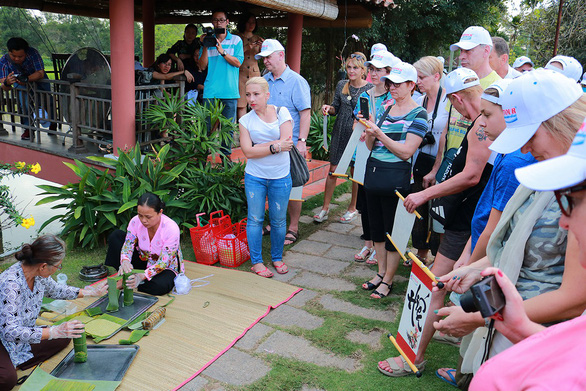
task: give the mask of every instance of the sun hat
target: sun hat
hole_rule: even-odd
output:
[[[265,39],[263,42],[261,49],[259,53],[255,55],[255,59],[258,60],[260,59],[268,56],[275,52],[280,51],[285,51],[284,47],[282,45],[278,40],[272,39]]]
[[[528,63],[534,66],[534,64],[529,57],[525,56],[520,56],[515,60],[513,64],[513,68],[517,68],[520,67],[525,64]]]
[[[381,43],[376,43],[371,47],[370,54],[370,56],[371,60],[375,53],[376,53],[380,51],[388,51],[387,46]]]
[[[365,61],[365,66],[367,67],[371,65],[379,69],[386,67],[392,67],[401,61],[391,53],[387,51],[382,51],[382,50],[375,53],[372,57],[370,61]]]
[[[454,70],[447,75],[444,82],[444,87],[447,94],[451,94],[476,85],[480,85],[479,79],[476,73],[472,70],[468,68],[461,67]]]
[[[497,105],[502,105],[502,100],[505,94],[506,89],[512,81],[512,79],[501,79],[486,88],[485,91],[491,88],[498,90],[499,97],[498,98],[494,96],[484,93],[482,94],[481,98]]]
[[[578,82],[583,71],[582,65],[573,57],[558,55],[549,60],[545,67],[546,69],[550,69],[557,72],[561,73],[570,78]],[[551,64],[556,61],[562,65],[562,69],[561,69]]]
[[[414,66],[408,63],[400,62],[395,64],[389,74],[381,77],[381,81],[387,79],[395,83],[401,83],[409,81],[417,82],[417,71]]]
[[[579,99],[583,94],[582,88],[571,79],[557,72],[545,69],[538,69],[531,72],[527,72],[511,81],[504,94],[501,104],[507,127],[488,148],[496,152],[505,154],[514,152],[524,146],[533,136],[542,123],[567,108]]]
[[[566,154],[515,170],[515,175],[521,184],[533,190],[544,191],[563,189],[573,186],[586,180],[586,118],[582,125],[575,136],[572,144]]]
[[[492,40],[489,32],[484,28],[480,26],[470,26],[465,30],[461,36],[460,41],[450,46],[450,51],[455,51],[459,49],[470,50],[477,46],[482,44],[486,45],[493,46]]]

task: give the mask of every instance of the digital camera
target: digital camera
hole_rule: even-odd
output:
[[[202,45],[208,48],[217,46],[217,41],[216,37],[217,35],[221,35],[226,33],[226,30],[224,28],[220,28],[204,27],[202,32],[206,33],[202,43]]]
[[[465,312],[475,312],[480,311],[482,317],[487,318],[493,316],[503,308],[506,302],[504,295],[494,276],[489,276],[471,286],[469,291],[465,292],[460,298],[460,305]]]

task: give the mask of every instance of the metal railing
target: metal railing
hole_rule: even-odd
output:
[[[113,136],[111,110],[112,105],[111,94],[111,86],[78,82],[73,83],[65,81],[46,79],[40,82],[28,83],[24,86],[0,92],[0,134],[7,134],[7,129],[16,132],[18,128],[24,132],[28,130],[32,141],[42,144],[42,136],[50,134],[62,137],[63,146],[69,138],[71,143],[70,151],[84,153],[91,149],[98,149],[105,152],[111,150]],[[151,129],[141,118],[142,113],[155,101],[155,95],[161,95],[163,89],[175,94],[177,89],[183,97],[185,83],[182,79],[169,84],[139,86],[135,86],[136,127],[137,143],[144,146],[164,140],[156,129]]]

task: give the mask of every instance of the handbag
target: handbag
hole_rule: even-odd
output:
[[[411,163],[404,161],[391,163],[376,161],[369,159],[366,166],[364,185],[365,190],[371,194],[379,196],[390,196],[394,195],[396,190],[403,194],[407,194],[410,188],[411,170]]]
[[[304,157],[299,152],[294,144],[289,152],[290,160],[290,171],[292,183],[292,187],[297,187],[305,185],[308,181],[310,176],[306,161]]]
[[[435,163],[436,157],[430,154],[420,151],[414,164],[413,169],[414,175],[421,177],[423,177],[429,173],[432,169]]]

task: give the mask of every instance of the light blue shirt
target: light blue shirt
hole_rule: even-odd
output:
[[[237,99],[240,97],[239,90],[239,68],[228,63],[219,53],[216,47],[207,48],[208,54],[208,59],[207,76],[204,85],[204,98],[213,99],[213,98],[224,99]],[[243,45],[241,38],[228,32],[227,33],[225,39],[221,42],[221,46],[226,53],[238,59],[242,64],[244,57]],[[204,49],[200,48],[200,55]]]
[[[310,88],[308,83],[301,75],[291,70],[288,65],[285,70],[279,78],[275,79],[272,73],[268,73],[263,77],[268,81],[270,96],[268,103],[279,107],[283,106],[287,108],[293,120],[293,141],[296,145],[299,137],[300,129],[300,112],[311,108],[311,101]]]

